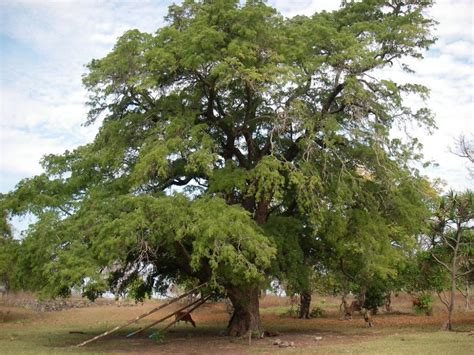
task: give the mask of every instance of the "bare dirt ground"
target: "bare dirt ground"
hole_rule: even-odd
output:
[[[287,315],[291,305],[287,298],[266,295],[261,301],[261,317],[266,329],[279,333],[277,337],[267,337],[263,339],[252,339],[249,346],[249,339],[238,339],[221,336],[229,317],[222,303],[206,304],[192,314],[197,325],[196,329],[188,324],[180,324],[171,328],[163,339],[154,340],[147,337],[152,331],[126,339],[126,334],[169,313],[167,309],[160,311],[125,329],[81,348],[70,347],[133,318],[157,306],[161,302],[150,300],[142,305],[123,307],[103,302],[94,307],[72,308],[55,312],[41,312],[20,307],[0,306],[0,353],[12,354],[25,353],[121,353],[150,354],[154,353],[169,354],[265,354],[285,352],[296,353],[392,353],[406,345],[414,353],[447,353],[451,350],[458,355],[470,352],[474,347],[474,336],[470,336],[474,330],[474,311],[464,311],[462,298],[458,297],[454,323],[456,332],[449,336],[439,330],[446,316],[439,302],[435,304],[433,316],[415,315],[411,308],[411,298],[407,294],[392,298],[394,312],[374,315],[374,328],[367,328],[360,314],[349,321],[340,320],[339,309],[339,299],[331,297],[314,297],[312,307],[322,307],[325,313],[324,317],[307,320],[300,320]],[[277,338],[283,341],[294,342],[295,346],[290,348],[280,348],[273,344]],[[438,346],[437,342],[446,345],[446,350]],[[181,306],[169,306],[175,310]]]

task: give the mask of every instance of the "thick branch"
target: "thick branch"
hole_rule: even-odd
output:
[[[443,295],[443,297],[441,296],[441,292],[437,291],[437,294],[441,302],[448,308],[449,308],[449,303],[446,298],[447,297]]]
[[[443,266],[450,272],[452,271],[451,267],[450,267],[445,263],[439,259],[438,258],[434,253],[431,253],[432,256],[439,264]]]
[[[330,94],[324,104],[321,111],[321,116],[325,116],[329,111],[336,98],[343,89],[345,85],[345,83],[341,83],[341,84],[336,85],[334,89]]]

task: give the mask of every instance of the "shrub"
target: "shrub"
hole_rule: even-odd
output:
[[[375,283],[370,286],[367,290],[365,294],[365,301],[363,307],[367,309],[372,311],[372,314],[376,314],[379,307],[385,304],[385,298],[386,288],[381,285]]]
[[[165,333],[161,331],[158,330],[150,335],[149,338],[153,340],[158,343],[164,343],[165,339]]]
[[[287,311],[282,314],[283,317],[290,317],[297,318],[299,315],[299,308],[295,307],[290,307]]]
[[[310,313],[310,317],[313,318],[320,318],[325,316],[325,311],[320,307],[314,307]]]
[[[418,296],[413,302],[413,307],[415,311],[415,313],[419,314],[432,315],[432,307],[433,299],[431,295],[426,293],[423,293]]]

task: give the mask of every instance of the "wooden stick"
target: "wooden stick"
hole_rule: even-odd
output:
[[[200,306],[208,300],[212,295],[212,293],[204,298],[201,299],[201,301],[185,313],[178,317],[171,323],[161,330],[163,332],[179,321],[187,315],[191,313],[192,311]]]
[[[127,338],[137,334],[152,327],[157,324],[171,317],[179,312],[183,311],[183,310],[188,308],[201,301],[202,299],[202,297],[197,300],[191,303],[192,304],[185,305],[185,306],[166,316],[156,321],[127,335]]]
[[[173,299],[164,304],[154,308],[151,310],[143,314],[138,316],[134,319],[129,321],[121,326],[117,326],[114,328],[94,337],[83,342],[75,346],[80,347],[99,339],[115,332],[129,325],[138,321],[143,318],[148,316],[153,313],[165,307],[174,303],[190,294],[203,287],[206,283],[200,285],[193,289],[180,296]]]

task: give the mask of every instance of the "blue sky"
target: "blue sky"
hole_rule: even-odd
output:
[[[82,127],[87,110],[84,104],[88,96],[81,84],[81,75],[85,72],[84,65],[94,58],[102,57],[110,51],[117,37],[127,29],[134,28],[151,32],[163,24],[163,18],[171,1],[131,0],[110,1],[100,0],[31,0],[25,1],[11,0],[1,2],[0,11],[0,192],[6,192],[12,189],[19,180],[41,172],[39,161],[44,154],[59,153],[92,140],[98,127]],[[474,76],[473,58],[474,54],[473,2],[469,0],[452,1],[439,0],[429,14],[440,22],[437,32],[439,41],[423,62],[413,62],[413,68],[418,72],[410,78],[397,67],[387,74],[403,81],[418,81],[433,89],[428,104],[435,113],[439,130],[431,136],[413,126],[425,148],[425,158],[436,160],[439,166],[425,171],[429,176],[443,178],[453,189],[463,189],[474,186],[473,180],[469,178],[464,161],[449,153],[449,146],[453,145],[454,138],[463,133],[474,138],[473,96]],[[302,0],[289,1],[275,0],[269,2],[284,15],[309,14],[323,9],[332,10],[338,7],[339,0],[322,1]]]

